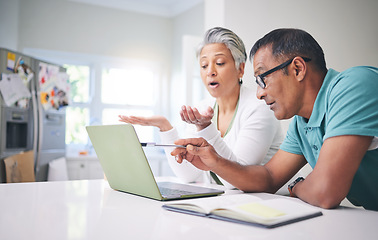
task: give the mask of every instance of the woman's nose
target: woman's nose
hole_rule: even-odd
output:
[[[208,70],[207,75],[210,76],[216,76],[217,75],[216,70],[214,66],[215,65],[210,64],[208,68]]]

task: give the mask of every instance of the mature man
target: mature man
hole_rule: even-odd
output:
[[[353,204],[372,210],[378,210],[378,93],[378,69],[373,67],[353,67],[340,73],[332,69],[327,70],[322,49],[313,37],[305,31],[297,29],[278,29],[269,33],[255,43],[250,53],[258,86],[257,97],[265,101],[274,113],[277,119],[288,119],[294,116],[284,141],[279,150],[265,166],[244,166],[220,157],[204,139],[181,139],[174,143],[187,146],[186,149],[175,149],[171,154],[177,156],[177,161],[182,162],[184,158],[201,170],[211,170],[233,185],[246,192],[256,192],[261,191],[274,193],[308,162],[314,170],[305,178],[299,178],[288,186],[291,194],[311,204],[325,208],[337,207],[346,196]]]

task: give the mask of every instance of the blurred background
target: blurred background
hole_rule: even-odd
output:
[[[256,40],[275,28],[289,27],[305,29],[319,42],[325,53],[327,67],[340,71],[355,65],[368,65],[377,66],[378,60],[378,13],[378,0],[320,0],[316,1],[304,0],[288,0],[284,1],[272,0],[127,0],[0,0],[0,47],[63,66],[68,74],[71,86],[70,103],[66,108],[65,144],[70,179],[93,178],[101,177],[101,170],[95,160],[95,156],[84,127],[87,125],[118,124],[118,114],[135,115],[151,115],[158,114],[166,116],[180,129],[184,128],[179,116],[179,108],[183,105],[191,105],[208,96],[199,76],[199,68],[195,54],[196,48],[206,30],[215,26],[222,26],[231,29],[243,39],[248,52]],[[156,129],[148,127],[136,127],[141,141],[158,141]],[[159,175],[169,175],[170,171],[164,163],[162,151],[155,153],[163,159],[154,165],[154,171]],[[255,87],[251,63],[247,62],[244,82]],[[289,120],[282,122],[285,130]]]

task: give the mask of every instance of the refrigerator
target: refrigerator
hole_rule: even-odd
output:
[[[48,177],[48,168],[50,161],[66,156],[65,143],[65,133],[66,117],[65,108],[68,104],[69,94],[69,85],[68,76],[65,72],[64,68],[58,65],[48,62],[7,49],[0,48],[0,92],[1,90],[0,102],[0,181],[5,182],[6,178],[4,158],[26,151],[33,150],[34,154],[34,169],[36,181],[47,181]]]

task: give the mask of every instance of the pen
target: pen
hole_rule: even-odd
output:
[[[185,148],[187,147],[182,145],[166,144],[158,144],[153,142],[149,142],[147,143],[141,143],[142,147],[172,147],[181,148]]]

